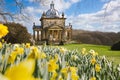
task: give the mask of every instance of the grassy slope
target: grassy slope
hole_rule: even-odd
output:
[[[92,49],[99,53],[100,56],[104,56],[103,55],[107,56],[107,58],[111,60],[116,64],[117,62],[117,64],[120,63],[120,51],[112,51],[110,50],[110,46],[97,45],[85,44],[69,44],[62,46],[70,50],[73,50],[78,49],[76,50],[81,51],[82,48],[86,48],[89,52],[90,49]]]

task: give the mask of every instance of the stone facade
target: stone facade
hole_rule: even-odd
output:
[[[70,41],[72,38],[72,26],[70,23],[67,27],[65,24],[66,17],[65,19],[64,14],[63,12],[61,16],[60,16],[58,11],[54,8],[54,4],[53,1],[50,5],[50,8],[47,12],[43,12],[43,13],[40,19],[41,23],[41,26],[34,25],[36,24],[34,22],[33,27],[33,39],[37,42],[46,40],[49,41],[59,42],[62,41]]]

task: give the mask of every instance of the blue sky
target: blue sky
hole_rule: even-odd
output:
[[[92,31],[96,31],[111,32],[119,32],[120,30],[120,0],[53,0],[55,4],[55,8],[59,11],[60,15],[63,11],[64,12],[67,19],[66,22],[66,26],[69,22],[72,23],[74,29],[80,29]],[[13,13],[17,13],[18,14],[14,15],[22,19],[21,20],[16,20],[16,22],[18,22],[26,26],[30,33],[32,33],[32,23],[34,22],[37,24],[35,25],[40,25],[40,21],[39,20],[43,11],[47,11],[52,0],[41,0],[43,4],[42,4],[39,2],[35,3],[34,0],[23,0],[24,5],[24,9],[22,11],[23,14],[29,16],[30,19],[28,21],[24,21],[22,18],[22,17],[21,13],[20,15],[14,6],[13,0],[6,0],[7,3],[5,4],[10,4],[7,7],[7,11],[9,11]]]
[[[104,3],[99,0],[83,0],[79,2],[74,4],[68,9],[65,11],[68,15],[70,11],[70,13],[73,13],[80,14],[89,13],[93,13],[98,11],[101,10],[101,9],[104,4]]]

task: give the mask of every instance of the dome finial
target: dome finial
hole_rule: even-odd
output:
[[[53,0],[51,3],[52,4],[54,4]]]
[[[62,12],[62,18],[64,18],[64,12]]]
[[[53,9],[54,9],[54,2],[52,1],[50,5],[50,8]]]

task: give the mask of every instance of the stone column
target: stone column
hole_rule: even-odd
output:
[[[52,29],[52,35],[54,38],[54,33]]]
[[[43,31],[43,39],[45,39],[45,31]]]
[[[37,31],[37,39],[39,42],[39,31]]]
[[[35,30],[33,30],[33,38],[35,41]]]
[[[47,29],[45,32],[46,36],[45,34],[45,39],[47,39]]]
[[[71,36],[70,40],[72,40],[72,30],[69,32],[71,32],[70,36]]]
[[[65,35],[63,34],[64,32],[65,31],[61,30],[61,39],[62,41]]]
[[[48,29],[47,36],[47,37],[49,41],[50,32]]]
[[[58,29],[58,40],[60,40],[60,34]]]
[[[43,39],[43,35],[42,37],[43,33],[41,29],[41,40]]]
[[[60,39],[61,41],[61,34],[62,36],[61,31],[61,29],[59,33]]]
[[[46,37],[46,31],[44,29],[44,40]]]
[[[39,31],[39,40],[41,40],[41,31]]]

